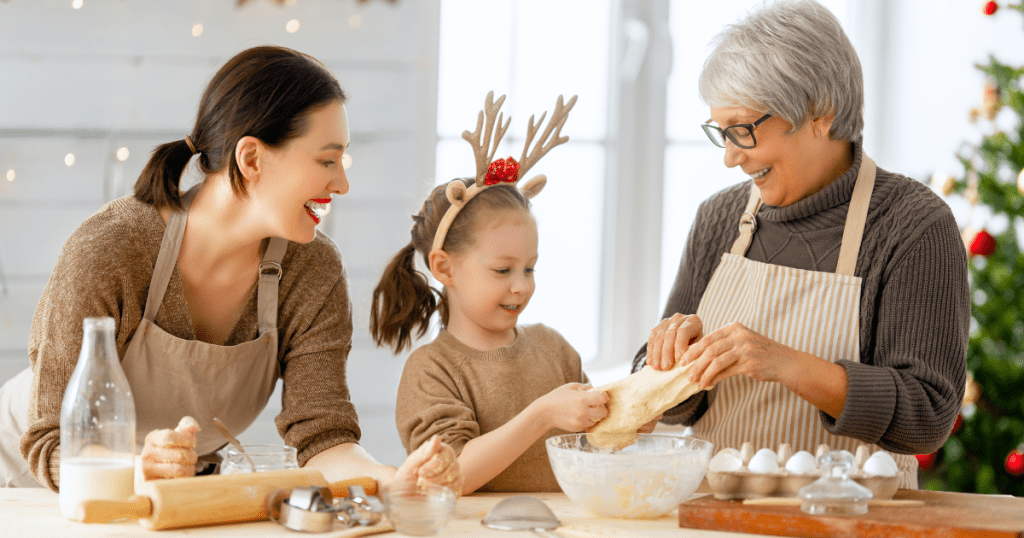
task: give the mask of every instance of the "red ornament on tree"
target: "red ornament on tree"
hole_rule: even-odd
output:
[[[998,9],[998,4],[994,1],[987,1],[983,6],[983,10],[984,14],[990,16],[994,14]]]
[[[1007,473],[1014,476],[1018,476],[1024,473],[1024,455],[1020,451],[1015,449],[1008,454],[1005,461],[1005,468]]]
[[[971,241],[968,248],[970,254],[975,255],[988,256],[996,249],[996,241],[986,230],[980,230]]]
[[[919,467],[923,470],[930,470],[932,466],[933,466],[937,456],[937,452],[934,453],[921,455],[915,455],[919,463]]]
[[[953,427],[952,425],[951,435],[955,435],[962,428],[963,424],[963,418],[962,414],[958,414],[956,418]]]

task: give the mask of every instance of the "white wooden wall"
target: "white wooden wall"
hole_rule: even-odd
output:
[[[403,359],[374,348],[367,331],[370,294],[386,259],[407,242],[413,214],[433,180],[436,121],[438,2],[432,0],[398,1],[304,0],[285,7],[269,0],[254,0],[239,8],[234,0],[176,0],[172,2],[105,0],[84,0],[82,9],[72,9],[72,0],[11,0],[0,3],[0,287],[0,377],[0,384],[28,365],[27,343],[32,314],[64,241],[77,225],[109,200],[129,193],[153,146],[185,136],[191,129],[198,101],[208,79],[232,55],[250,46],[272,44],[290,47],[316,56],[335,72],[351,98],[347,105],[352,133],[351,192],[337,201],[323,229],[337,242],[347,265],[354,304],[355,343],[349,361],[349,386],[363,426],[363,445],[382,461],[397,465],[405,457],[393,423],[394,400]],[[272,419],[280,409],[279,394],[242,440],[252,442],[280,442]],[[113,156],[118,148],[129,147],[130,157],[122,163]],[[285,23],[298,19],[299,31],[288,34]],[[76,155],[73,167],[63,163],[67,153]],[[192,27],[201,22],[203,34],[193,37]],[[7,181],[7,170],[14,170],[14,181]]]

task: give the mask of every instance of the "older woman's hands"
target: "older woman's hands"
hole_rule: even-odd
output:
[[[727,378],[739,374],[744,374],[758,380],[768,382],[781,382],[785,385],[789,385],[788,381],[795,379],[792,370],[799,364],[797,351],[759,334],[738,323],[732,323],[702,338],[691,346],[682,354],[681,361],[684,365],[693,362],[688,378],[703,389],[713,386]]]
[[[196,433],[201,430],[198,424],[192,417],[183,417],[174,430],[168,429],[154,430],[147,434],[144,447],[141,453],[141,462],[142,478],[146,480],[167,478],[190,477],[195,475],[195,465],[198,456],[195,451],[196,441]]]
[[[703,328],[701,320],[695,315],[687,315],[676,313],[670,317],[662,320],[649,334],[647,350],[646,363],[656,370],[669,370],[681,359],[683,355],[703,334]]]
[[[460,495],[463,488],[463,479],[458,459],[455,454],[454,449],[449,445],[440,441],[439,437],[435,435],[411,454],[407,458],[395,475],[395,480],[411,480],[419,483],[428,482],[448,487]]]

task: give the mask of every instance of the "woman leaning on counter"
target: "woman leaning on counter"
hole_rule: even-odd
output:
[[[59,486],[61,400],[81,347],[83,317],[111,316],[116,321],[116,347],[133,392],[137,419],[136,443],[141,444],[141,470],[147,479],[193,475],[197,458],[212,454],[226,442],[211,422],[219,417],[236,436],[249,426],[265,406],[279,377],[283,379],[282,410],[275,421],[285,443],[297,448],[300,465],[321,470],[329,481],[366,474],[384,482],[399,476],[459,485],[458,464],[449,446],[428,442],[398,469],[380,464],[357,444],[360,432],[346,383],[345,367],[352,337],[351,309],[344,267],[336,245],[315,228],[333,196],[344,195],[350,187],[341,159],[350,142],[343,90],[334,75],[316,59],[293,50],[270,46],[247,49],[231,59],[214,75],[202,97],[191,135],[157,147],[130,196],[110,202],[77,228],[65,244],[36,311],[28,344],[32,367],[8,382],[0,393],[4,428],[0,429],[0,467],[7,485]],[[178,190],[183,171],[194,158],[204,179],[187,193]],[[183,415],[195,416],[203,430],[173,429]]]
[[[710,107],[710,119],[703,127],[713,143],[724,148],[726,167],[740,167],[752,180],[723,190],[701,203],[664,314],[634,361],[634,370],[646,363],[659,370],[693,362],[689,377],[705,390],[664,414],[663,423],[692,425],[696,435],[714,442],[717,449],[753,442],[755,449],[789,443],[796,449],[814,452],[819,443],[853,452],[858,444],[871,444],[894,453],[904,475],[903,487],[917,487],[916,454],[932,453],[946,441],[962,402],[970,310],[966,253],[954,218],[947,205],[924,184],[878,167],[862,150],[863,80],[859,58],[836,18],[814,0],[772,2],[722,31],[698,79],[701,97]]]

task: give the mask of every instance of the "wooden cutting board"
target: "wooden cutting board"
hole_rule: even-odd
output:
[[[924,501],[924,506],[870,507],[867,514],[856,516],[813,516],[802,512],[798,506],[779,506],[745,505],[740,501],[717,500],[710,495],[681,504],[679,510],[679,526],[686,528],[701,529],[784,536],[824,538],[853,538],[866,536],[947,537],[1024,538],[1024,498],[999,495],[986,495],[899,489],[893,499],[918,499]]]

